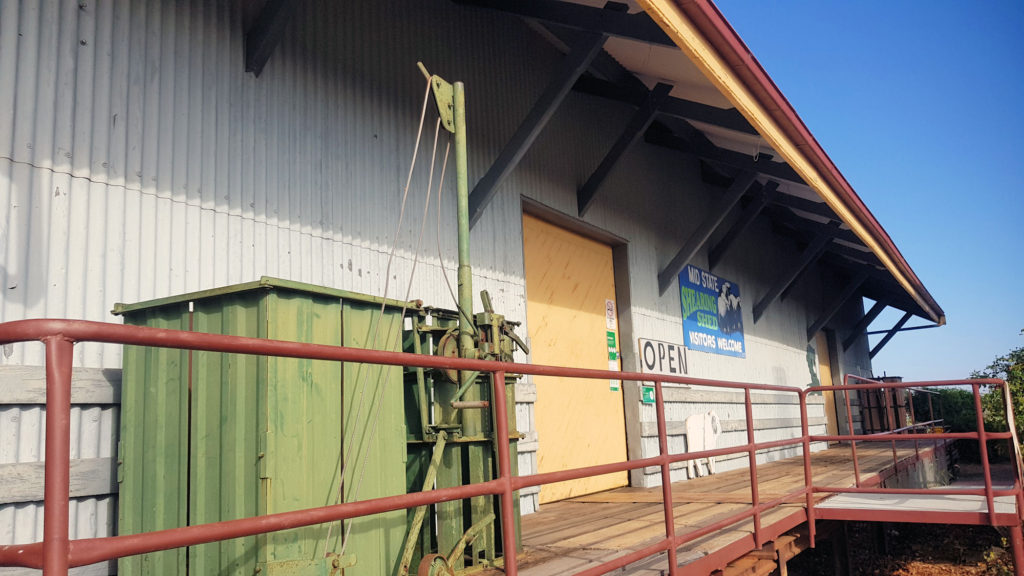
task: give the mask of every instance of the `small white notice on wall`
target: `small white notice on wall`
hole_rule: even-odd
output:
[[[606,328],[609,330],[615,330],[617,326],[617,317],[615,307],[615,301],[611,299],[606,299],[606,305],[605,309],[606,315]]]

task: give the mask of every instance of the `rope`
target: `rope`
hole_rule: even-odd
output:
[[[397,247],[403,221],[406,203],[412,178],[418,155],[426,113],[430,97],[431,81],[427,78],[420,118],[414,149],[403,193],[398,223],[386,266],[385,281],[381,306],[379,313],[379,319],[374,328],[372,339],[372,347],[376,349],[381,320],[383,320],[390,280],[390,270]],[[342,433],[341,444],[339,448],[339,459],[341,463],[341,471],[335,504],[341,503],[342,498],[345,474],[347,470],[348,462],[344,457],[344,440],[347,436],[345,433],[344,418],[342,418]],[[366,380],[370,370],[365,364],[361,364],[360,369],[362,376],[359,387],[360,391],[356,415],[361,412],[365,396]],[[325,558],[328,554],[327,550],[333,528],[333,522],[328,527],[325,542]],[[343,555],[348,532],[343,540],[342,551]],[[401,316],[404,320],[404,308]]]
[[[433,183],[433,175],[436,158],[437,144],[440,126],[440,117],[436,123],[426,200],[421,221],[421,225],[412,267],[400,317],[400,323],[404,321],[404,316],[412,289],[413,280],[428,216]],[[386,383],[378,386],[374,396],[375,408],[366,449],[363,453],[361,462],[359,466],[359,474],[351,495],[356,500],[365,475],[366,465],[370,451],[368,447],[373,445],[383,404],[381,397]],[[344,554],[354,522],[348,522],[343,540],[340,555]],[[385,341],[390,343],[390,332],[394,325],[391,325]],[[396,336],[401,339],[401,327]],[[394,344],[398,343],[397,339]]]
[[[437,252],[442,275],[449,292],[456,307],[459,307],[458,299],[448,277],[442,253],[440,239],[440,233],[441,227],[440,220],[442,201],[443,188],[439,188],[438,193],[438,209],[436,215],[436,238]],[[450,138],[445,150],[444,164],[442,168],[441,179],[443,183],[449,153],[451,145]],[[465,316],[464,312],[459,312]]]

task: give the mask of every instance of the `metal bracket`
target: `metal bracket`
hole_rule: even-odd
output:
[[[341,576],[346,568],[357,566],[357,558],[355,554],[340,555],[333,553],[329,553],[323,557],[311,560],[304,559],[300,560],[290,560],[271,562],[258,562],[255,572],[262,575],[271,576],[287,576],[309,574],[318,574],[322,576]]]
[[[441,122],[445,129],[451,133],[455,134],[454,105],[454,89],[452,85],[439,76],[429,74],[422,62],[418,62],[417,65],[423,74],[430,79],[431,87]]]

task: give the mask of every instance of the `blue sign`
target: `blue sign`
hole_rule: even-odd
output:
[[[685,346],[692,350],[745,358],[745,348],[743,332],[741,299],[739,287],[734,283],[693,266],[688,266],[679,273],[679,283]]]

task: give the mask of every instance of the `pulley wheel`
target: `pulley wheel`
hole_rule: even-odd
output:
[[[445,333],[439,340],[435,351],[435,355],[450,358],[455,358],[459,357],[458,337],[457,332],[453,330]],[[448,379],[453,383],[458,384],[459,380],[458,371],[446,369],[442,371]]]

